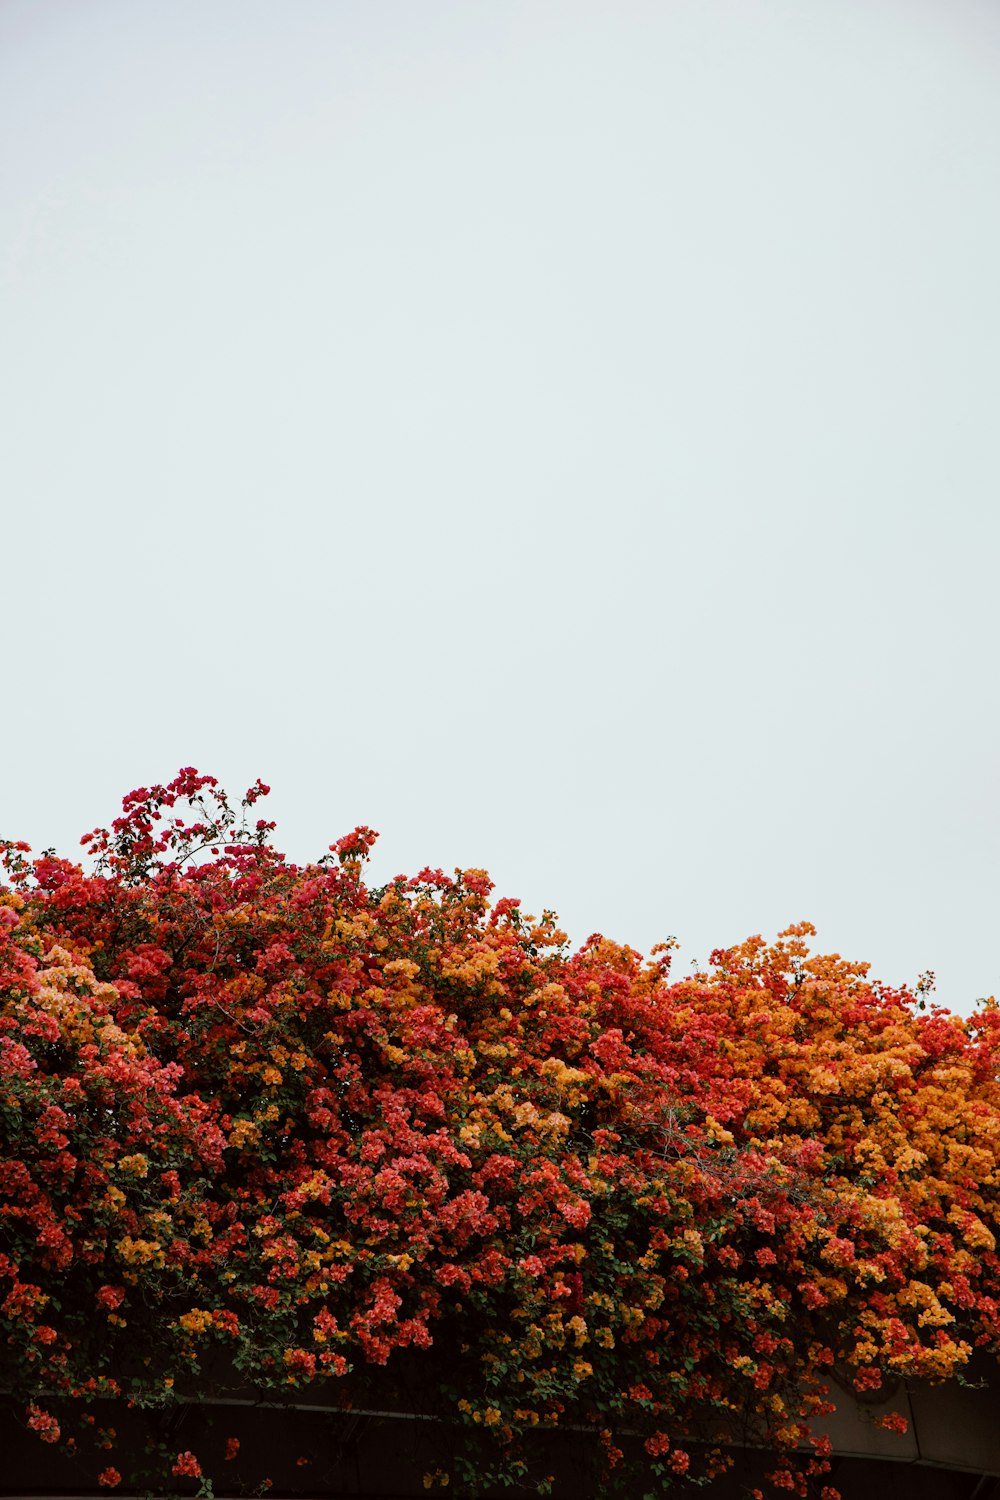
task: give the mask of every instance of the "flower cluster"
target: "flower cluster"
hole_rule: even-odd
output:
[[[823,1411],[834,1366],[864,1393],[896,1375],[946,1379],[961,1372],[975,1348],[999,1349],[1000,1012],[991,1002],[966,1021],[868,979],[865,966],[809,954],[807,925],[714,954],[710,972],[672,982],[667,947],[644,957],[596,935],[574,953],[550,913],[532,919],[511,899],[493,902],[485,873],[427,870],[374,889],[363,880],[373,832],[359,827],[312,866],[293,866],[271,846],[272,825],[246,816],[266,788],[257,783],[235,812],[212,779],[186,769],[170,784],[132,792],[113,828],[87,836],[97,869],[9,844],[0,903],[0,1105],[5,1123],[0,1171],[0,1384],[20,1394],[28,1426],[51,1444],[99,1398],[123,1392],[148,1403],[211,1388],[207,1365],[222,1358],[262,1390],[367,1380],[408,1360],[425,1370],[428,1400],[468,1431],[470,1463],[526,1480],[532,1431],[587,1426],[609,1475],[622,1465],[622,1433],[634,1434],[662,1487],[720,1473],[734,1435],[749,1432],[780,1455],[774,1483],[800,1489],[827,1464],[809,1421]],[[240,1454],[233,1438],[218,1456],[173,1451],[160,1479],[202,1477]],[[93,1477],[107,1488],[122,1480],[99,1451]]]

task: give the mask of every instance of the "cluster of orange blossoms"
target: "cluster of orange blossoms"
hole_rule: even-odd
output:
[[[560,1427],[591,1428],[609,1474],[621,1463],[623,1433],[636,1434],[661,1487],[721,1471],[732,1440],[746,1435],[775,1449],[778,1481],[802,1491],[825,1466],[809,1435],[835,1365],[864,1392],[894,1374],[945,1379],[960,1373],[976,1347],[998,1352],[999,1012],[991,1002],[966,1021],[867,979],[866,966],[808,954],[806,925],[714,954],[710,973],[671,982],[666,948],[648,958],[597,936],[572,953],[550,913],[535,921],[512,900],[492,901],[485,873],[427,871],[371,889],[362,876],[374,834],[359,828],[313,866],[292,866],[272,847],[270,823],[246,824],[260,783],[234,812],[213,780],[186,769],[171,784],[133,792],[113,829],[89,836],[97,870],[7,844],[7,884],[0,888],[0,1383],[43,1442],[76,1444],[77,1418],[111,1393],[145,1404],[191,1398],[211,1355],[264,1391],[332,1381],[352,1391],[378,1367],[421,1361],[439,1413],[462,1427],[489,1473],[531,1479],[530,1433]],[[176,1454],[172,1474],[193,1479],[236,1454]],[[93,1475],[110,1488],[122,1477],[98,1452]]]

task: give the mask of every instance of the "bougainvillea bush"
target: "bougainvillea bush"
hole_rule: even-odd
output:
[[[590,1432],[609,1494],[631,1442],[655,1493],[721,1472],[741,1439],[773,1449],[773,1485],[830,1498],[824,1443],[811,1435],[835,1370],[865,1393],[893,1377],[959,1377],[975,1348],[998,1352],[999,1013],[991,1002],[966,1021],[867,978],[866,966],[808,953],[808,925],[713,954],[711,972],[671,981],[668,946],[646,957],[597,935],[572,952],[550,913],[532,919],[511,898],[494,901],[484,872],[426,870],[373,889],[364,878],[374,833],[359,827],[311,866],[294,866],[273,848],[271,823],[251,821],[260,783],[233,809],[213,779],[185,769],[171,784],[133,791],[113,827],[88,835],[88,866],[8,843],[0,909],[0,1382],[40,1441],[76,1451],[104,1486],[133,1482],[107,1433],[108,1396],[149,1408],[208,1394],[222,1367],[256,1390],[300,1397],[322,1385],[350,1406],[373,1380],[416,1367],[427,1408],[463,1434],[458,1472],[427,1474],[430,1489],[510,1480],[545,1491],[531,1436],[551,1427]],[[160,1487],[224,1486],[226,1456],[179,1449],[161,1456]]]

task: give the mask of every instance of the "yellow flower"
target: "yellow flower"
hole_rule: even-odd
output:
[[[154,1242],[138,1239],[125,1235],[117,1243],[116,1249],[122,1260],[132,1266],[153,1266],[157,1269],[161,1269],[165,1261],[164,1250]]]
[[[118,1162],[118,1169],[131,1175],[144,1179],[148,1174],[149,1167],[147,1157],[140,1153],[122,1157]]]
[[[588,1340],[589,1335],[586,1322],[580,1315],[576,1315],[567,1322],[567,1329],[573,1333],[575,1340],[576,1347],[582,1347]]]
[[[208,1311],[195,1308],[180,1316],[178,1320],[179,1326],[187,1333],[192,1336],[196,1336],[212,1327],[212,1316]]]
[[[250,1120],[240,1119],[234,1122],[228,1137],[228,1145],[235,1149],[239,1149],[258,1144],[260,1139],[260,1131],[258,1126]]]

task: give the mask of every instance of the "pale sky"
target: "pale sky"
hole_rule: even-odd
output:
[[[80,834],[115,815],[124,792],[193,763],[237,792],[262,775],[285,850],[305,861],[360,821],[381,830],[376,879],[428,865],[488,867],[502,893],[557,910],[575,942],[597,929],[641,949],[676,934],[679,975],[715,948],[811,918],[822,950],[866,960],[889,983],[937,971],[939,999],[960,1011],[1000,986],[996,937],[1000,835],[996,588],[1000,516],[1000,5],[977,0],[0,0],[2,547],[6,626],[0,833],[73,854]]]

